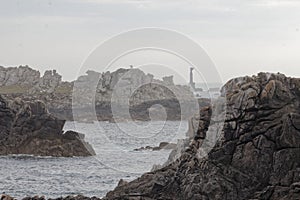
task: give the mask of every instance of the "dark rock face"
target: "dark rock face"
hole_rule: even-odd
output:
[[[6,100],[0,96],[0,155],[17,154],[28,154],[44,156],[62,156],[66,157],[73,156],[90,156],[95,154],[91,146],[87,143],[83,141],[84,135],[71,131],[63,132],[64,120],[60,120],[49,114],[43,102],[39,101],[33,102],[25,102],[18,98],[11,102]]]
[[[176,161],[165,167],[156,171],[145,174],[132,182],[119,184],[115,190],[108,193],[104,199],[182,199],[196,200],[205,199],[223,200],[242,199],[300,199],[300,79],[289,78],[281,74],[260,73],[256,76],[239,78],[231,80],[223,87],[222,94],[226,99],[226,108],[223,113],[225,117],[225,121],[220,132],[220,136],[216,144],[206,157],[199,156],[203,149],[204,140],[212,134],[208,127],[221,122],[211,120],[211,108],[207,107],[202,109],[198,118],[198,130],[195,130],[189,146]]]
[[[174,143],[162,142],[158,145],[160,146],[151,147],[153,146],[148,146],[135,149],[134,150],[134,151],[138,151],[147,150],[157,151],[165,149],[175,149],[177,145]]]
[[[62,200],[100,200],[100,198],[94,197],[87,197],[80,195],[76,195],[78,196],[69,196],[62,198],[63,197],[56,199],[59,200],[57,199]],[[26,197],[21,200],[45,200],[47,199],[43,196],[39,197],[41,196],[37,196],[33,197]],[[12,199],[2,199],[5,200],[14,200]],[[48,199],[51,200],[55,200],[53,199]]]

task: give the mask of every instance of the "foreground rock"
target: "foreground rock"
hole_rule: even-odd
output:
[[[90,156],[95,154],[91,146],[83,140],[85,135],[76,132],[70,131],[63,133],[64,120],[60,120],[49,114],[45,106],[41,101],[31,102],[25,102],[18,98],[13,101],[8,101],[0,96],[0,155],[17,154],[27,154],[45,156],[53,156],[57,157],[61,156],[65,157],[76,156]]]
[[[209,127],[222,122],[211,121],[211,108],[201,109],[199,120],[199,128],[195,133],[189,146],[175,162],[159,170],[145,174],[141,177],[129,183],[120,184],[114,191],[109,192],[104,199],[188,199],[223,199],[300,199],[300,95],[300,79],[288,78],[281,74],[271,74],[261,73],[257,76],[238,78],[230,81],[225,85],[222,91],[226,101],[225,122],[216,145],[209,153],[207,157],[202,158],[204,139],[213,133]]]

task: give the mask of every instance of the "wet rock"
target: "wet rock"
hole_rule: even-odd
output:
[[[101,200],[100,198],[93,196],[95,197],[88,197],[81,195],[77,195],[75,196],[70,196],[55,198],[50,198],[47,200]],[[36,196],[32,197],[26,197],[21,200],[46,200],[45,196]]]
[[[2,194],[1,196],[1,200],[14,200],[14,198],[6,194]]]
[[[32,197],[26,197],[21,200],[46,200],[45,196],[36,196]]]
[[[53,199],[47,199],[50,200],[100,200],[100,198],[94,197],[86,197],[82,195],[79,195],[75,196],[69,196],[62,198],[64,197]]]
[[[148,150],[158,151],[164,149],[175,149],[177,145],[177,144],[165,142],[161,142],[159,145],[159,146],[154,147],[148,146],[135,149],[133,150],[137,151]]]

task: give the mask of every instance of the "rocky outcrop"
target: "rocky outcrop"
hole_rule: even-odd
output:
[[[121,68],[113,72],[98,73],[93,71],[88,71],[87,75],[79,77],[74,83],[73,102],[72,100],[73,110],[81,116],[77,118],[88,118],[89,111],[94,108],[88,109],[89,106],[87,102],[91,105],[95,103],[98,120],[121,121],[132,120],[140,120],[144,121],[149,120],[181,120],[182,118],[186,119],[190,116],[198,101],[194,98],[193,94],[187,86],[174,85],[172,76],[166,77],[161,81],[153,78],[153,75],[145,73],[139,69],[125,69]],[[157,104],[165,108],[163,109],[154,109]],[[166,114],[162,114],[156,110],[162,111],[165,109]],[[82,109],[83,105],[87,105],[86,108]],[[93,84],[96,88],[92,88]],[[96,102],[91,102],[92,99]]]
[[[161,169],[148,173],[129,183],[123,182],[114,190],[108,193],[104,199],[108,200],[117,199],[187,199],[191,200],[210,199],[218,200],[247,199],[300,199],[300,83],[300,79],[289,78],[281,74],[260,73],[256,76],[237,78],[229,81],[222,89],[222,94],[226,101],[226,106],[223,113],[225,117],[223,122],[214,119],[211,110],[218,106],[218,102],[210,107],[203,108],[198,115],[197,129],[190,130],[191,138],[188,147],[183,150],[181,156],[175,161]],[[205,153],[205,140],[215,134],[219,135],[214,146],[211,151]],[[213,128],[221,124],[223,128],[218,129]]]
[[[153,74],[146,74],[138,68],[128,69],[121,68],[113,72],[106,72],[100,73],[90,70],[86,72],[87,74],[80,77],[74,82],[75,91],[78,97],[77,101],[72,103],[82,105],[82,102],[87,102],[94,98],[96,92],[95,102],[96,100],[96,106],[104,102],[110,101],[115,104],[122,105],[128,104],[129,99],[132,105],[135,104],[135,105],[143,103],[147,101],[151,101],[163,99],[173,99],[177,94],[177,99],[188,99],[193,98],[193,94],[187,86],[174,85],[172,76],[168,77],[164,77],[162,81],[154,78]],[[96,89],[92,87],[96,85]]]
[[[46,94],[53,93],[61,84],[62,77],[54,70],[47,70],[41,78],[40,72],[31,68],[27,66],[11,67],[5,68],[0,65],[0,93],[5,94],[15,94],[32,95],[41,93]]]
[[[44,103],[40,101],[30,102],[26,102],[18,98],[13,101],[8,101],[0,96],[0,155],[17,154],[29,154],[33,155],[62,157],[79,156],[90,156],[95,154],[92,148],[88,143],[84,141],[84,135],[76,132],[71,131],[63,132],[64,120],[60,120],[50,114],[46,108]]]
[[[0,86],[22,85],[35,85],[39,80],[40,76],[40,72],[36,70],[34,70],[27,66],[11,67],[5,68],[1,66],[0,67]]]
[[[230,80],[222,89],[222,95],[226,100],[225,107],[221,98],[210,106],[202,108],[198,114],[190,122],[189,139],[182,144],[181,155],[177,159],[161,169],[145,174],[132,182],[120,181],[116,189],[108,193],[103,199],[108,200],[121,200],[126,199],[130,200],[141,199],[147,200],[158,199],[170,200],[181,199],[201,200],[214,199],[231,200],[240,199],[263,200],[295,200],[300,199],[300,95],[300,79],[292,78],[279,74],[260,73],[256,76],[250,77],[243,77]],[[211,150],[207,152],[209,144],[205,141],[212,136],[217,136],[215,140],[209,140],[216,142]],[[94,199],[81,196],[60,198],[66,200],[73,199]],[[213,113],[216,108],[223,112],[218,116]],[[219,117],[224,115],[224,121],[220,121]],[[220,124],[222,129],[218,128]]]
[[[152,120],[149,111],[153,105],[158,104],[165,108],[168,116],[158,114],[152,118],[158,120],[181,120],[182,116],[185,120],[192,115],[196,101],[189,87],[174,84],[172,76],[163,77],[163,80],[154,79],[153,74],[146,74],[139,69],[135,68],[127,69],[121,68],[113,72],[108,71],[101,73],[90,70],[73,82],[62,82],[62,77],[54,70],[47,70],[41,78],[40,72],[32,69],[27,66],[21,67],[12,67],[8,68],[0,67],[0,93],[12,100],[17,97],[31,101],[42,100],[46,105],[47,109],[57,117],[66,120],[74,120],[72,111],[75,111],[76,120],[92,121],[95,120],[91,115],[91,104],[95,104],[97,117],[97,120],[104,121],[114,121],[113,116],[117,116],[123,120]],[[130,116],[123,116],[112,112],[112,108],[116,108],[126,114],[130,111]]]
[[[172,143],[165,142],[161,142],[159,145],[154,147],[150,146],[141,147],[136,149],[134,149],[134,151],[138,151],[147,150],[157,151],[165,149],[166,150],[174,149],[176,148],[176,144]]]
[[[1,200],[14,200],[14,198],[9,195],[6,195],[4,192],[1,196]]]
[[[70,195],[70,196],[55,198],[49,198],[47,199],[50,200],[101,200],[101,198],[93,196],[94,197],[87,197],[82,195],[78,195],[74,196]],[[46,200],[47,198],[44,196],[32,196],[34,197],[29,196],[22,199],[23,200]],[[2,196],[1,200],[16,200],[16,199],[8,195],[2,195]]]
[[[38,83],[35,84],[29,91],[30,94],[41,93],[52,93],[54,92],[56,88],[58,88],[61,83],[62,79],[62,76],[57,73],[56,70],[46,70],[43,76],[40,78],[39,79]]]
[[[95,197],[91,197],[91,198],[80,195],[76,195],[78,196],[68,196],[64,198],[60,198],[60,199],[69,200],[100,200],[100,198]],[[26,197],[21,200],[46,200],[45,196],[36,196],[32,197]],[[16,199],[6,194],[2,194],[1,199],[2,200],[14,200]],[[51,200],[55,200],[53,199],[48,199]]]

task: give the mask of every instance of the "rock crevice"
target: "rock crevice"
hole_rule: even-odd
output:
[[[58,157],[62,156],[66,157],[75,156],[90,156],[96,154],[92,148],[88,143],[84,141],[84,135],[76,132],[71,131],[63,132],[63,128],[65,121],[58,119],[49,113],[42,101],[26,102],[18,98],[13,101],[9,101],[0,96],[0,155],[17,154],[27,154],[43,156],[53,156]]]
[[[120,185],[114,190],[108,193],[104,199],[136,199],[130,194],[140,194],[140,199],[212,199],[216,200],[249,199],[300,199],[300,111],[299,107],[300,97],[300,79],[292,78],[279,74],[260,73],[256,76],[236,78],[226,83],[222,90],[222,95],[227,101],[223,112],[225,119],[221,129],[210,128],[222,123],[218,121],[213,121],[208,108],[203,108],[197,118],[198,124],[197,130],[190,131],[191,138],[188,147],[184,150],[179,158],[161,169],[145,174],[141,177],[131,182]],[[205,140],[214,135],[220,136],[212,149],[205,157]],[[213,103],[211,107],[218,106],[218,101]]]

